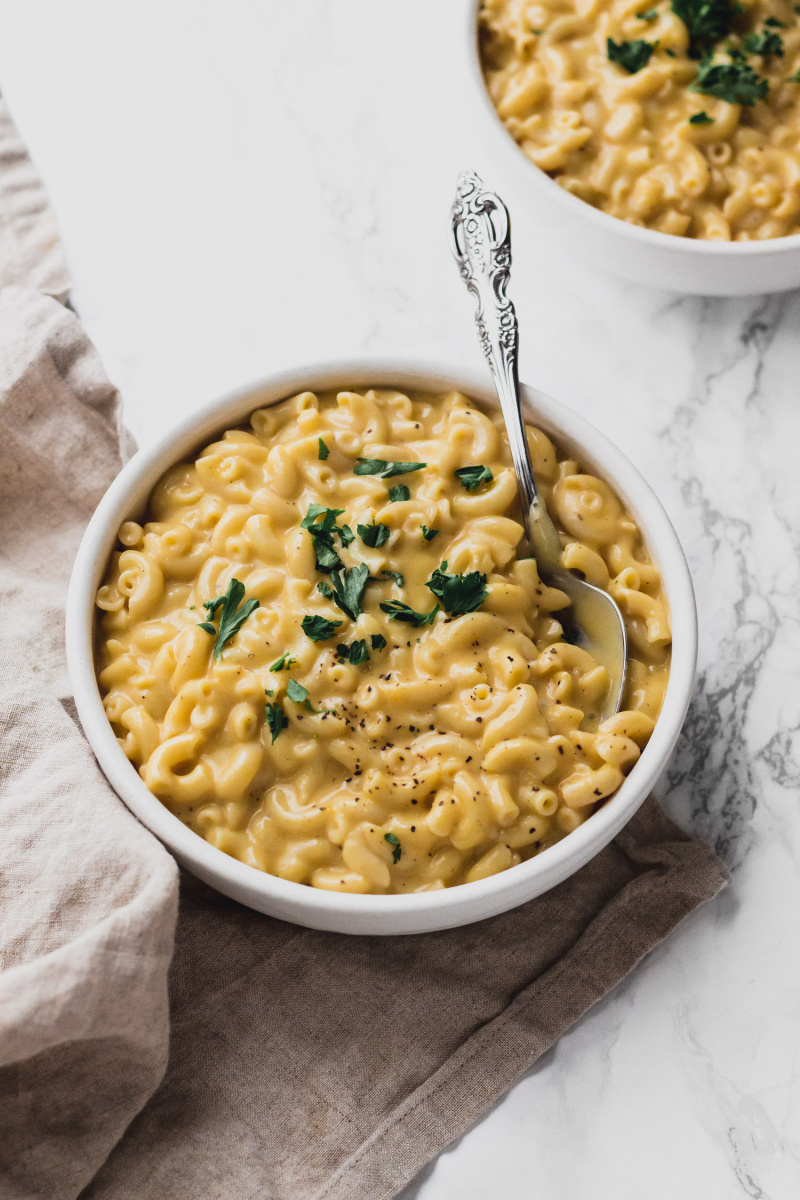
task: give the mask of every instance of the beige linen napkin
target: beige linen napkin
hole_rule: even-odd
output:
[[[726,872],[708,847],[683,835],[650,800],[615,842],[572,879],[522,908],[467,928],[418,937],[348,937],[305,930],[254,914],[186,876],[169,981],[170,1031],[166,988],[175,928],[178,872],[171,857],[130,815],[103,779],[75,719],[64,665],[63,606],[70,567],[84,524],[128,452],[119,423],[119,401],[75,316],[55,298],[67,296],[68,282],[43,192],[5,111],[0,110],[0,902],[0,1199],[5,1200],[134,1200],[386,1200],[468,1125],[687,914],[723,886]]]

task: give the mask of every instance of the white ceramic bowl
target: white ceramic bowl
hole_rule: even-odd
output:
[[[755,242],[722,242],[683,238],[645,229],[611,216],[568,193],[528,159],[504,127],[487,92],[479,58],[477,20],[480,0],[471,0],[465,7],[466,58],[476,104],[476,118],[490,134],[499,170],[508,169],[508,175],[488,178],[484,181],[502,195],[515,220],[534,220],[584,261],[609,273],[651,286],[691,294],[730,296],[779,292],[800,286],[800,235]]]
[[[148,789],[118,744],[102,705],[93,662],[94,599],[122,521],[141,518],[154,484],[168,467],[199,449],[216,434],[243,421],[255,409],[304,390],[380,386],[434,390],[460,389],[489,408],[497,404],[487,377],[440,364],[364,360],[316,366],[276,375],[221,399],[190,418],[150,450],[139,452],[123,469],[102,500],[87,529],[74,566],[67,604],[67,656],[78,712],[86,734],[106,776],[130,809],[171,851],[186,868],[218,890],[259,911],[309,927],[358,934],[410,934],[457,926],[486,918],[527,901],[566,879],[602,849],[635,813],[666,764],[681,728],[692,690],[696,653],[696,613],[690,576],[678,539],[661,505],[635,467],[606,438],[575,413],[533,389],[523,388],[530,417],[586,466],[608,480],[638,522],[650,552],[661,571],[672,615],[674,642],[672,666],[664,706],[648,746],[617,794],[594,816],[558,844],[525,863],[487,879],[431,893],[404,895],[360,895],[338,894],[282,880],[249,867],[210,845],[173,816]]]

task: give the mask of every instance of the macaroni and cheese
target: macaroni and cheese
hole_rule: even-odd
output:
[[[660,232],[696,238],[746,241],[800,233],[800,15],[787,0],[621,0],[481,0],[480,29],[482,63],[489,94],[503,123],[529,159],[575,196],[613,216]]]
[[[562,563],[613,595],[625,614],[631,653],[623,712],[599,722],[608,677],[584,650],[564,639],[558,617],[567,597],[539,580],[535,560],[516,556],[522,537],[516,483],[502,419],[465,396],[368,390],[317,396],[308,391],[252,414],[248,428],[235,428],[166,473],[154,490],[143,523],[126,521],[99,592],[98,673],[106,710],[125,752],[153,793],[194,832],[246,864],[298,883],[352,893],[426,891],[484,878],[537,854],[576,828],[616,791],[637,760],[659,712],[668,675],[670,626],[660,581],[635,524],[607,484],[558,451],[541,430],[527,430],[535,470],[563,543]]]

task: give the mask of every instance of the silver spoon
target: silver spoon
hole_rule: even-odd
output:
[[[510,220],[507,208],[497,194],[487,188],[476,172],[461,173],[452,212],[453,249],[463,280],[477,300],[476,323],[480,342],[494,379],[507,431],[516,474],[527,538],[543,582],[568,594],[571,604],[572,628],[564,631],[606,669],[610,683],[596,723],[616,713],[620,708],[625,680],[627,657],[627,638],[621,611],[610,595],[560,566],[561,542],[536,485],[521,411],[517,363],[518,349],[518,325],[514,306],[505,294],[511,266]]]

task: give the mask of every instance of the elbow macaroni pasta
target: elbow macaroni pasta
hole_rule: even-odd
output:
[[[529,159],[576,197],[630,223],[674,235],[717,240],[760,240],[800,233],[800,18],[788,0],[744,0],[733,25],[734,54],[747,47],[747,34],[767,29],[779,35],[782,53],[762,55],[748,51],[747,62],[769,85],[767,98],[748,106],[688,90],[698,72],[698,60],[689,57],[689,31],[666,0],[509,0],[482,0],[479,20],[483,69],[489,95],[503,123]],[[631,74],[607,57],[607,38],[619,43],[644,40],[655,47],[645,66]],[[722,64],[735,61],[729,50],[730,39],[722,39],[715,60]],[[688,118],[703,113],[698,124]]]
[[[354,893],[428,891],[484,878],[537,854],[573,830],[618,789],[648,739],[660,709],[669,669],[669,616],[656,569],[648,558],[636,526],[607,484],[560,454],[542,431],[528,429],[531,452],[544,497],[561,535],[564,563],[615,595],[626,617],[631,651],[624,711],[599,725],[597,714],[608,684],[605,673],[582,648],[565,643],[557,616],[567,597],[539,581],[535,561],[515,556],[523,535],[504,423],[458,392],[440,396],[369,390],[317,396],[307,392],[252,414],[249,428],[230,429],[193,459],[171,468],[154,489],[144,523],[125,521],[99,592],[98,675],[107,713],[124,751],[153,793],[199,836],[251,866],[297,883]],[[389,530],[383,545],[369,547],[358,534],[337,548],[347,568],[366,563],[370,576],[355,621],[320,592],[313,536],[300,525],[311,503],[344,511],[339,519],[353,530],[375,522]],[[420,628],[389,619],[379,604],[398,600],[425,614],[436,601],[425,583],[443,559],[452,574],[484,573],[486,596],[478,609],[456,617],[443,610]],[[216,657],[202,605],[224,594],[234,578],[258,604]],[[428,464],[391,480],[353,472],[358,457]],[[493,479],[468,492],[453,473],[476,462],[491,469]],[[341,623],[333,635],[315,642],[302,630],[304,615]],[[370,657],[356,666],[335,648],[363,638]],[[284,712],[285,727],[268,722],[266,702]],[[426,541],[421,526],[439,533]],[[406,485],[392,500],[389,487]]]

